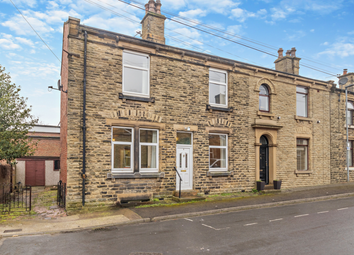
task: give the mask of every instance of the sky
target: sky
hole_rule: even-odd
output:
[[[307,77],[326,81],[331,80],[338,81],[335,75],[343,73],[343,68],[354,73],[354,0],[252,0],[161,0],[163,13],[167,16],[165,33],[166,44],[219,56],[273,69],[278,49],[283,47],[284,53],[293,47],[297,48],[297,57],[301,58],[300,64],[324,71],[325,73],[301,66],[300,75]],[[142,28],[139,22],[145,16],[145,11],[135,7],[146,4],[149,0],[134,0],[135,6],[126,4],[118,0],[11,0],[54,53],[51,52],[31,28],[9,0],[0,0],[0,63],[12,77],[12,82],[22,87],[21,96],[28,98],[28,104],[32,106],[32,114],[39,118],[40,124],[51,125],[58,125],[60,121],[60,91],[48,91],[48,86],[55,86],[60,78],[60,64],[62,53],[62,37],[63,23],[71,16],[80,19],[82,24],[137,37],[136,31]],[[175,21],[187,23],[187,27]],[[123,0],[129,3],[134,3],[130,0]],[[205,33],[195,28],[210,32]],[[104,6],[103,10],[98,5]]]

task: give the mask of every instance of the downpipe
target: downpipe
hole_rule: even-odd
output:
[[[84,207],[85,203],[85,191],[86,171],[86,80],[87,60],[87,31],[85,31],[84,34],[85,37],[84,42],[84,70],[83,89],[83,124],[82,128],[83,134],[83,165],[81,177],[82,177],[82,204]]]

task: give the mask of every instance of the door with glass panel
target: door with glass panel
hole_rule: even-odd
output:
[[[192,140],[192,133],[187,133],[177,132],[177,149],[176,166],[177,170],[181,176],[182,180],[181,186],[181,190],[189,190],[193,189],[193,163]],[[179,190],[179,184],[180,186],[179,177],[176,173],[176,190]]]

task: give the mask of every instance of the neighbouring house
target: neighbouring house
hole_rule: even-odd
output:
[[[175,167],[182,177],[181,189],[206,194],[252,190],[257,180],[263,180],[270,186],[276,178],[283,181],[282,187],[313,186],[343,181],[344,165],[335,163],[332,130],[337,129],[338,148],[343,144],[343,95],[338,104],[338,95],[343,92],[335,88],[333,81],[322,81],[299,75],[300,61],[294,47],[284,54],[282,49],[278,50],[279,57],[275,61],[275,70],[229,59],[165,45],[164,28],[165,16],[161,15],[161,3],[150,0],[146,7],[146,14],[142,21],[142,39],[83,25],[79,19],[70,17],[64,26],[61,78],[65,93],[61,92],[61,180],[67,183],[67,209],[81,208],[83,202],[87,205],[113,205],[122,198],[135,196],[158,197],[172,196],[179,187],[179,179],[175,171]],[[337,155],[344,152],[337,150]],[[339,105],[335,110],[333,104]]]
[[[37,147],[33,156],[21,158],[17,159],[17,163],[15,166],[15,183],[21,182],[23,185],[40,186],[48,186],[57,185],[59,181],[60,171],[60,155],[61,151],[60,144],[60,126],[36,125],[30,130],[28,135],[32,140],[33,142],[37,142]]]
[[[331,182],[342,182],[348,180],[348,172],[349,172],[349,180],[354,180],[354,124],[354,87],[348,87],[348,103],[347,107],[348,111],[348,136],[349,144],[346,146],[346,123],[345,86],[354,85],[354,72],[350,72],[346,69],[344,69],[343,74],[337,77],[340,79],[339,88],[332,88],[332,95],[330,99],[331,111]],[[348,148],[348,159],[349,171],[347,169],[346,152]]]

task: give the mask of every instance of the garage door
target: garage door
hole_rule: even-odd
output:
[[[37,186],[45,186],[45,161],[43,160],[37,160],[33,161],[26,161],[26,178],[25,176],[26,181],[26,185]]]

